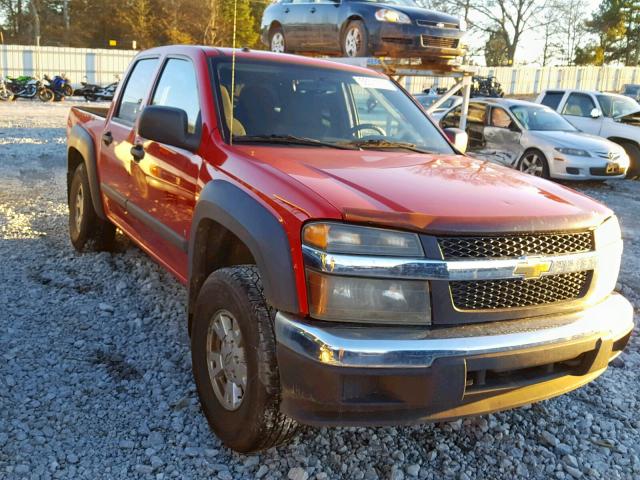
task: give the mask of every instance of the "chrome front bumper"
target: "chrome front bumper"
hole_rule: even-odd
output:
[[[304,423],[347,425],[409,423],[479,414],[513,407],[561,394],[589,382],[606,370],[608,364],[624,347],[634,326],[632,306],[623,296],[614,293],[600,303],[577,313],[445,328],[359,326],[310,321],[282,313],[276,314],[275,329],[283,390],[283,410]],[[470,372],[484,369],[491,372],[518,371],[546,366],[563,365],[570,360],[578,365],[574,370],[548,375],[530,381],[474,390],[469,387]]]

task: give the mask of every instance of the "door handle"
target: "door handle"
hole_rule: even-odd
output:
[[[144,158],[145,154],[145,152],[143,146],[139,144],[136,144],[131,148],[130,152],[136,162],[138,162]]]
[[[109,146],[113,141],[113,137],[111,132],[110,131],[106,131],[108,132],[103,133],[102,137],[102,141],[105,146]]]
[[[316,8],[314,7],[313,6],[310,10],[310,13],[314,13],[316,12]]]
[[[289,7],[288,9],[287,7],[284,11],[284,13],[289,13],[290,11]]]

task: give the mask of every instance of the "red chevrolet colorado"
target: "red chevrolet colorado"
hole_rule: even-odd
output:
[[[68,186],[70,239],[77,250],[111,248],[117,227],[187,286],[193,372],[203,410],[214,432],[231,448],[247,452],[270,447],[288,439],[299,425],[368,425],[405,424],[462,417],[505,409],[555,396],[590,382],[624,349],[633,328],[632,306],[614,290],[623,246],[618,221],[608,208],[563,186],[464,156],[459,134],[453,144],[399,85],[381,73],[322,60],[244,50],[235,52],[217,48],[173,46],[144,51],[134,59],[109,109],[73,107],[68,120]]]

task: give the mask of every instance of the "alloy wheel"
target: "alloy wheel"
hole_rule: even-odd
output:
[[[529,174],[539,177],[543,177],[544,171],[544,166],[542,158],[537,154],[532,152],[526,155],[522,160],[520,164],[520,171]]]
[[[283,33],[279,32],[275,32],[272,37],[271,42],[271,51],[277,53],[285,53],[285,41]]]
[[[83,218],[84,210],[84,196],[83,187],[81,183],[78,188],[75,200],[75,224],[77,232],[81,232],[81,226]]]
[[[347,32],[345,36],[345,52],[346,56],[351,57],[356,57],[361,48],[362,42],[362,37],[360,31],[357,27],[351,27]]]
[[[221,405],[227,410],[232,411],[237,410],[241,405],[247,388],[247,366],[243,340],[239,324],[233,315],[225,310],[219,310],[210,321],[207,332],[206,355],[209,378],[214,392]]]

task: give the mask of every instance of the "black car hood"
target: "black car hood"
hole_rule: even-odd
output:
[[[435,22],[451,23],[459,25],[459,18],[457,17],[440,12],[427,9],[416,6],[415,7],[402,5],[371,2],[357,2],[376,8],[387,8],[399,11],[407,14],[410,18],[415,19],[427,20]]]

